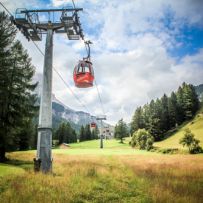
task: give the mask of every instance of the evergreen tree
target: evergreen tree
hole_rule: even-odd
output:
[[[126,124],[123,120],[122,118],[121,120],[119,120],[117,125],[115,126],[115,130],[114,134],[115,138],[120,139],[120,142],[123,143],[123,138],[127,136],[128,135],[127,126]]]
[[[32,137],[30,146],[32,150],[33,149],[36,149],[37,147],[38,132],[38,125],[36,124],[34,124],[34,137]]]
[[[181,87],[179,87],[177,93],[176,92],[177,100],[177,123],[180,124],[184,121],[184,116],[185,118],[184,114],[184,110],[183,107],[184,103],[183,98],[183,88]]]
[[[183,121],[190,119],[194,116],[197,111],[199,107],[199,104],[198,95],[196,94],[194,86],[190,84],[183,83],[181,87],[179,87],[179,88],[176,95],[177,95],[178,113],[177,112],[178,117],[178,121],[180,125]]]
[[[161,140],[161,139],[163,136],[163,131],[161,127],[162,127],[161,120],[161,107],[160,103],[161,104],[160,100],[157,99],[155,103],[154,100],[151,101],[149,107],[150,112],[149,121],[149,130],[150,134],[154,137],[155,141]]]
[[[151,100],[150,104],[146,104],[142,107],[137,108],[133,116],[131,124],[131,133],[136,130],[144,128],[149,131],[156,141],[162,140],[167,131],[173,128],[178,124],[182,124],[186,120],[191,119],[195,114],[199,108],[199,103],[198,96],[193,85],[184,83],[178,89],[177,93],[172,92],[170,97],[164,94],[161,99]],[[117,134],[117,130],[118,126],[115,126],[115,135]]]
[[[73,143],[77,142],[77,136],[75,131],[71,126],[69,122],[67,122],[65,128],[65,143]]]
[[[183,91],[182,98],[183,96],[183,106],[184,116],[184,120],[187,120],[192,118],[195,114],[199,107],[199,102],[198,97],[195,91],[194,86],[193,86],[190,84],[183,83],[182,87]]]
[[[143,111],[141,107],[138,107],[136,110],[132,119],[131,126],[131,134],[139,129],[141,129],[145,127],[144,122]]]
[[[170,129],[175,127],[178,120],[177,119],[177,98],[175,93],[173,92],[172,91],[171,95],[168,100],[168,105],[169,121],[169,127]]]
[[[36,101],[36,96],[32,94],[33,90],[35,89],[37,84],[32,84],[32,78],[34,74],[34,68],[31,63],[31,60],[19,41],[13,42],[15,36],[16,30],[11,24],[8,18],[4,13],[0,13],[0,161],[5,161],[5,152],[9,150],[15,143],[16,139],[16,129],[22,127],[23,127],[25,120],[32,118],[36,108],[34,105]]]
[[[143,107],[143,111],[142,109],[143,115],[143,123],[145,127],[144,128],[148,130],[149,130],[149,127],[151,126],[149,126],[150,112],[149,104],[145,104]]]
[[[57,130],[56,131],[54,137],[59,140],[59,144],[66,143],[73,143],[77,142],[77,135],[75,131],[71,126],[69,122],[65,123],[61,123]]]
[[[191,119],[193,115],[192,113],[193,103],[193,99],[191,95],[191,90],[189,86],[185,83],[184,82],[182,86],[183,92],[182,96],[183,100],[183,107],[182,105],[184,114],[184,120]]]
[[[189,85],[191,90],[190,94],[193,99],[191,100],[193,100],[192,115],[194,116],[199,109],[200,107],[200,101],[198,97],[198,95],[196,91],[194,86],[190,84],[191,85]]]
[[[17,141],[16,145],[18,148],[16,149],[22,150],[26,150],[30,149],[34,147],[34,144],[36,137],[37,134],[35,126],[33,123],[32,119],[28,119],[24,121],[23,125],[19,130],[19,131],[16,136],[17,137]]]
[[[86,137],[85,136],[85,130],[83,124],[80,129],[79,138],[80,142],[83,141],[85,141]]]
[[[73,128],[72,130],[72,134],[71,138],[70,143],[77,143],[77,134],[75,130]]]
[[[85,135],[85,140],[91,140],[92,138],[90,127],[90,126],[88,123],[85,127],[84,131]]]
[[[160,103],[161,107],[161,112],[159,113],[161,113],[160,117],[161,121],[161,130],[164,134],[166,132],[170,129],[169,122],[169,117],[168,102],[168,98],[165,93],[161,99]]]
[[[62,125],[61,123],[59,127],[56,131],[56,139],[57,137],[59,141],[59,145],[60,144],[64,143],[65,137],[65,123],[62,123]]]

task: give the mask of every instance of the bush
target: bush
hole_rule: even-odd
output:
[[[184,137],[180,140],[180,144],[184,145],[182,146],[187,146],[189,150],[189,153],[193,154],[202,153],[203,151],[201,147],[199,145],[200,141],[196,139],[195,138],[193,133],[188,129],[186,129],[185,132]]]
[[[176,148],[167,148],[163,149],[160,149],[158,152],[165,154],[174,154],[178,153],[178,149]]]
[[[134,132],[132,137],[131,144],[132,147],[138,146],[140,148],[138,149],[148,150],[148,151],[152,149],[153,147],[154,139],[153,137],[147,130],[143,129],[139,129],[138,131]]]

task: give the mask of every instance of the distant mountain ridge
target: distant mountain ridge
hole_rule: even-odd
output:
[[[52,111],[53,117],[57,117],[58,119],[60,118],[66,121],[68,121],[74,123],[79,126],[89,124],[91,122],[97,122],[95,117],[92,116],[88,113],[81,111],[76,111],[68,107],[61,102],[57,99],[56,98],[54,94],[52,97]]]
[[[100,122],[97,121],[95,116],[93,116],[86,112],[81,111],[77,111],[72,109],[63,103],[59,100],[58,100],[54,94],[52,94],[52,119],[53,127],[55,130],[59,126],[61,122],[70,122],[71,126],[77,131],[79,131],[80,127],[83,125],[90,124],[91,122],[95,122],[100,128]],[[38,85],[35,91],[36,93],[39,97],[40,99],[40,95],[42,84],[42,74],[36,74],[34,78],[34,81],[38,81]],[[112,126],[108,124],[104,122],[104,125],[107,126]]]
[[[52,107],[53,123],[53,127],[56,128],[57,128],[60,123],[64,121],[68,122],[67,121],[71,123],[72,127],[78,131],[82,125],[90,124],[91,122],[95,122],[100,128],[100,122],[97,121],[95,116],[93,116],[88,113],[81,111],[76,111],[65,105],[56,98],[54,94],[52,96]],[[110,126],[109,124],[105,123],[103,124],[106,126]]]

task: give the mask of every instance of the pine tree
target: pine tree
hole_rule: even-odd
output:
[[[173,92],[172,91],[171,95],[168,100],[168,105],[169,121],[169,127],[170,129],[175,127],[178,120],[177,119],[177,98],[175,93]]]
[[[191,90],[189,86],[190,85],[188,85],[185,83],[184,82],[182,86],[183,92],[182,96],[183,100],[183,105],[184,119],[185,120],[191,119],[193,115],[192,111],[193,105],[193,99],[191,94]]]
[[[65,123],[61,123],[58,128],[54,134],[55,139],[58,139],[59,140],[59,144],[66,143],[73,143],[77,142],[77,135],[75,131],[71,126],[69,122]]]
[[[71,136],[70,143],[77,143],[77,134],[75,130],[73,128],[72,131]]]
[[[177,102],[177,123],[180,124],[184,121],[185,118],[183,106],[184,105],[183,96],[183,88],[181,87],[179,87],[177,93],[176,92]]]
[[[149,107],[150,114],[149,119],[149,131],[152,136],[153,136],[156,141],[161,140],[162,136],[163,138],[163,133],[161,121],[161,104],[160,100],[157,99],[155,103],[154,100],[151,101]]]
[[[73,129],[72,128],[69,122],[67,122],[66,125],[66,131],[65,142],[68,143],[73,143],[74,141]]]
[[[155,138],[155,141],[162,140],[167,131],[173,128],[178,124],[182,124],[186,120],[191,119],[195,114],[199,108],[199,103],[198,96],[193,85],[184,83],[178,89],[177,93],[172,92],[170,97],[164,94],[161,99],[151,100],[150,104],[146,104],[142,107],[137,108],[133,116],[131,124],[131,133],[139,129],[140,128],[144,128],[149,131],[151,135]],[[115,136],[117,136],[118,127],[116,124],[115,131]]]
[[[145,128],[143,113],[142,107],[138,107],[136,110],[132,119],[131,126],[131,134],[139,129]]]
[[[150,112],[150,109],[149,104],[145,104],[143,107],[143,111],[142,109],[143,115],[143,122],[145,127],[144,128],[148,130],[149,130],[150,125],[149,127]]]
[[[191,95],[193,103],[192,111],[193,117],[199,109],[200,107],[200,101],[198,97],[198,94],[197,94],[194,86],[190,84],[189,86],[190,86],[191,91]]]
[[[123,143],[123,138],[127,136],[128,135],[127,126],[126,124],[123,120],[122,118],[121,120],[119,120],[117,125],[115,126],[115,130],[114,134],[115,138],[120,139],[120,142]]]
[[[85,140],[91,140],[92,138],[90,127],[90,126],[88,123],[85,127],[84,131],[85,135]]]
[[[160,105],[161,110],[160,115],[161,113],[160,117],[161,121],[161,129],[163,133],[167,132],[170,128],[169,123],[169,117],[168,102],[168,96],[167,98],[166,94],[164,94],[160,101],[160,103],[161,107]]]
[[[183,105],[184,117],[185,115],[184,119],[187,120],[192,118],[195,114],[199,107],[199,102],[198,97],[196,93],[193,85],[189,84],[183,83],[182,87],[183,89],[183,95],[182,93],[183,99]]]
[[[5,161],[5,152],[9,150],[16,142],[16,130],[18,126],[18,128],[23,127],[25,120],[32,118],[36,109],[34,105],[36,101],[36,95],[33,95],[33,91],[36,87],[37,84],[32,84],[32,77],[33,77],[35,68],[31,65],[31,60],[19,41],[13,41],[15,36],[16,30],[11,24],[8,18],[4,13],[0,13],[0,161]]]
[[[65,123],[62,123],[62,125],[61,123],[59,127],[56,131],[56,137],[57,137],[59,141],[59,145],[60,144],[64,143],[65,137]]]
[[[16,145],[18,148],[16,149],[23,150],[27,150],[32,148],[34,144],[36,137],[36,129],[34,124],[32,120],[33,119],[28,119],[24,121],[23,125],[19,130],[19,131],[16,136],[17,137],[17,141]]]
[[[80,142],[85,141],[86,137],[85,139],[85,130],[83,124],[80,129],[79,138]]]
[[[0,162],[5,160],[5,153],[7,149],[6,142],[7,144],[8,134],[8,130],[9,126],[8,124],[9,122],[7,116],[7,110],[6,110],[8,98],[8,86],[10,82],[10,74],[9,76],[11,64],[10,56],[11,54],[10,47],[15,37],[16,31],[14,27],[10,22],[8,17],[4,12],[0,12]]]

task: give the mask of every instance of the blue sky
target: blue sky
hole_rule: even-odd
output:
[[[84,11],[80,13],[81,21],[85,36],[94,43],[92,46],[92,59],[94,66],[97,83],[104,105],[105,112],[110,123],[114,124],[121,118],[129,122],[136,107],[144,104],[155,98],[159,97],[176,89],[183,81],[197,85],[203,82],[203,0],[133,0],[124,1],[116,0],[75,0],[76,7],[83,7]],[[93,115],[101,114],[102,113],[95,87],[83,90],[75,88],[72,77],[73,69],[78,60],[83,57],[85,52],[83,41],[72,42],[68,41],[65,35],[54,35],[54,66],[63,76],[72,89],[81,99]],[[29,1],[25,0],[13,1],[3,0],[4,4],[13,12],[19,7],[34,8],[60,8],[71,4],[71,0],[37,0]],[[79,110],[85,110],[77,102],[58,77],[54,73],[53,92],[57,98],[71,108]],[[40,78],[39,76],[42,71],[43,65],[43,59],[31,43],[27,42],[21,34],[17,34],[20,39],[32,58],[33,62],[36,67],[36,78]],[[42,42],[37,43],[44,51],[45,36]]]

